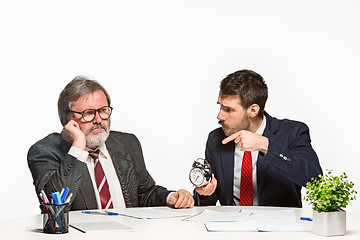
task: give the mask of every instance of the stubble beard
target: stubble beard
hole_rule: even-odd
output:
[[[227,137],[239,131],[244,130],[248,130],[250,126],[250,118],[246,115],[245,115],[240,122],[240,123],[233,128],[229,128],[231,127],[223,122],[225,121],[220,120],[218,123],[222,126],[222,129],[224,133]]]

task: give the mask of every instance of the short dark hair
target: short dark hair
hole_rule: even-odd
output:
[[[248,70],[240,70],[230,74],[220,82],[220,94],[223,96],[232,96],[236,95],[239,96],[241,106],[245,109],[249,108],[252,104],[256,104],[260,106],[259,117],[263,117],[265,105],[268,97],[268,89],[266,84],[262,76],[254,71]]]
[[[109,105],[111,104],[111,100],[109,95],[103,86],[95,80],[91,80],[84,76],[76,76],[72,81],[68,83],[62,91],[59,96],[58,103],[58,114],[62,125],[65,126],[70,119],[71,110],[74,103],[77,100],[82,96],[99,90],[103,91],[107,99]]]

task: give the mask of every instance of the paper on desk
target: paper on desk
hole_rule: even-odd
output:
[[[255,231],[288,232],[293,232],[308,231],[299,223],[266,223],[254,222],[251,220],[247,220],[249,221],[241,222],[205,222],[205,225],[208,231],[215,232],[238,232],[242,231],[251,232]]]
[[[186,221],[208,222],[221,222],[240,221],[244,221],[250,218],[252,214],[253,213],[245,213],[237,211],[233,212],[222,212],[205,209],[205,210],[200,213],[200,214],[187,218]]]
[[[233,219],[237,222],[210,222],[210,216],[206,222],[205,220],[205,225],[208,231],[228,232],[229,231],[233,232],[242,231],[277,231],[288,232],[307,231],[301,224],[296,222],[296,215],[294,210],[277,210],[269,209],[265,210],[257,209],[253,210],[249,209],[244,209],[239,213],[243,216],[242,220],[244,221],[239,221],[235,218]],[[247,219],[244,217],[247,216]],[[205,218],[201,219],[204,220]]]
[[[91,232],[105,232],[124,231],[133,231],[133,228],[130,227],[120,223],[113,221],[105,221],[103,222],[91,222],[73,223],[69,225],[72,226],[72,227],[84,233]]]
[[[295,210],[275,210],[271,209],[265,210],[257,209],[253,210],[249,209],[243,209],[241,212],[245,214],[251,214],[251,220],[257,222],[272,222],[270,223],[277,222],[296,222],[296,217]]]
[[[267,232],[271,231],[290,232],[296,232],[307,231],[300,223],[292,222],[279,222],[275,223],[265,222],[256,222],[255,224],[259,232],[260,231],[267,231]]]
[[[207,230],[207,231],[212,232],[238,232],[236,231],[256,232],[258,231],[256,225],[251,221],[247,221],[243,222],[205,222],[205,226]]]
[[[137,218],[142,219],[166,218],[179,217],[190,216],[190,214],[178,211],[169,211],[152,208],[144,207],[140,207],[142,208],[135,208],[115,209],[110,209],[106,211],[108,212],[117,213],[120,215]]]

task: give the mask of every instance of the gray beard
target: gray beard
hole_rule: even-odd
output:
[[[86,145],[89,147],[96,147],[104,143],[107,139],[109,135],[109,132],[107,131],[105,132],[99,136],[87,136],[86,139]]]
[[[104,133],[99,136],[95,136],[87,135],[86,138],[86,146],[91,148],[92,147],[96,147],[104,143],[107,139],[109,135],[110,123],[109,121],[109,125],[108,129],[105,125],[101,124],[99,124],[105,131]],[[88,130],[88,132],[91,132],[92,129],[96,127],[97,126],[93,126],[93,128]]]

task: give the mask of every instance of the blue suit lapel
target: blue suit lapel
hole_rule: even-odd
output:
[[[233,201],[233,188],[234,168],[234,156],[235,144],[232,140],[231,142],[225,145],[222,145],[221,150],[222,171],[222,173],[224,180],[225,186],[223,186],[225,189],[226,196],[226,201],[227,205],[232,205]]]
[[[265,177],[266,179],[267,170],[269,166],[269,162],[265,160],[266,158],[266,154],[265,156],[261,153],[259,151],[259,156],[257,162],[257,181],[258,193],[259,201],[263,189],[264,183]],[[273,136],[278,130],[278,126],[276,121],[273,120],[275,119],[265,112],[266,122],[266,126],[264,131],[263,136],[268,137]]]
[[[266,177],[266,173],[269,165],[270,164],[263,159],[261,158],[258,158],[257,165],[257,182],[258,194],[259,200],[263,189],[265,177]]]

